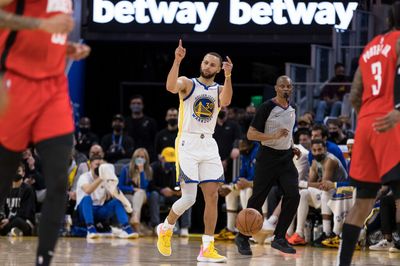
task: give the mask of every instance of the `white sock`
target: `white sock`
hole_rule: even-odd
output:
[[[334,235],[340,236],[341,232],[342,232],[342,229],[343,223],[341,222],[334,221],[333,232],[336,234]]]
[[[210,243],[214,241],[214,236],[204,235],[202,237],[202,241],[203,249],[207,249],[209,247]]]
[[[332,221],[324,219],[322,220],[323,228],[323,232],[328,236],[330,235],[332,231],[331,222]]]
[[[275,225],[277,223],[278,219],[278,217],[274,215],[272,215],[268,218],[268,222],[272,224],[273,225]]]
[[[236,212],[227,212],[227,229],[233,232],[235,231],[235,225],[237,214]]]
[[[299,203],[297,213],[297,217],[296,232],[299,233],[303,234],[305,224],[309,210],[309,206],[308,201],[309,196],[302,196]]]
[[[162,226],[162,229],[165,230],[173,230],[175,226],[175,224],[171,225],[171,223],[170,225],[167,218],[166,218]]]

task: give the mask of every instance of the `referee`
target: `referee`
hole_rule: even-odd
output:
[[[295,122],[295,108],[289,104],[289,98],[292,92],[292,80],[287,76],[280,76],[277,80],[275,87],[276,97],[263,103],[259,108],[247,133],[248,140],[260,141],[262,144],[257,155],[256,160],[254,183],[253,188],[253,193],[247,204],[247,208],[253,208],[262,213],[261,209],[273,185],[277,184],[283,192],[282,211],[274,233],[275,237],[271,244],[272,247],[286,253],[296,253],[296,250],[290,246],[285,238],[286,232],[297,210],[299,200],[298,177],[298,173],[293,163],[293,155],[300,156],[301,154],[297,148],[293,148],[292,132]],[[249,242],[249,237],[239,233],[235,240],[239,253],[243,255],[252,255]]]

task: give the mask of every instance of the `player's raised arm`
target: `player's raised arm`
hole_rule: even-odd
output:
[[[223,69],[224,70],[225,80],[224,85],[219,97],[220,97],[220,102],[221,106],[227,106],[231,103],[233,92],[232,86],[231,75],[233,67],[233,63],[229,57],[227,57],[227,61],[223,62],[222,70]]]
[[[175,94],[179,92],[181,92],[185,93],[186,88],[190,80],[185,77],[179,77],[179,69],[180,65],[186,54],[186,50],[182,45],[182,41],[180,38],[179,43],[179,44],[175,51],[175,58],[172,66],[167,78],[166,87],[166,89],[170,92]]]

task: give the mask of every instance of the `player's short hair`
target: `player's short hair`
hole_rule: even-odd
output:
[[[220,65],[222,68],[223,59],[221,55],[215,52],[209,52],[205,55],[211,55],[217,57],[219,59]]]
[[[326,148],[326,144],[325,141],[324,141],[321,139],[315,139],[311,141],[311,146],[315,144],[319,145],[320,144],[325,148]]]
[[[316,124],[312,127],[312,131],[316,131],[320,130],[321,132],[322,137],[325,138],[323,137],[327,137],[329,136],[329,132],[326,126],[321,124]]]
[[[306,135],[310,137],[311,137],[311,133],[309,129],[305,128],[301,128],[303,129],[299,129],[296,133],[296,134],[299,138],[301,135]]]

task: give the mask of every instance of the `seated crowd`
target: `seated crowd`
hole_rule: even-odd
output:
[[[177,110],[172,108],[167,111],[165,120],[168,126],[157,132],[156,120],[143,114],[143,97],[136,96],[131,99],[131,115],[127,118],[119,114],[113,116],[111,124],[112,132],[100,139],[91,130],[90,118],[85,117],[80,119],[76,134],[76,144],[71,154],[68,182],[68,202],[64,230],[61,234],[94,238],[108,233],[121,238],[136,238],[140,235],[154,234],[154,228],[162,221],[174,202],[182,195],[176,182],[175,155],[174,143],[178,130]],[[348,170],[351,166],[351,153],[354,142],[348,117],[332,117],[323,124],[314,122],[314,114],[308,111],[298,119],[294,133],[295,146],[301,150],[302,156],[293,159],[299,174],[300,201],[296,216],[287,233],[287,239],[291,245],[312,244],[316,246],[338,247],[344,218],[353,204],[354,192],[348,181]],[[237,232],[235,225],[236,217],[241,208],[245,208],[252,191],[255,164],[259,143],[247,140],[245,134],[255,112],[255,107],[251,105],[245,109],[233,108],[221,110],[214,136],[218,144],[227,182],[221,186],[219,191],[220,197],[225,198],[225,208],[219,208],[219,217],[226,223],[215,239],[232,240]],[[46,193],[46,186],[42,177],[40,159],[31,147],[23,153],[23,158],[14,179],[10,193],[4,206],[0,206],[0,234],[13,236],[34,235],[40,218],[40,208]],[[366,222],[363,238],[370,246],[370,250],[388,250],[400,253],[400,226],[396,222],[396,207],[390,191],[383,187],[373,212]],[[282,193],[278,187],[272,189],[263,207],[265,219],[262,230],[252,239],[260,244],[270,242],[274,228],[279,218]],[[175,229],[183,237],[187,237],[191,228],[192,209],[188,209],[182,216]],[[237,162],[240,166],[238,173],[232,170]]]

